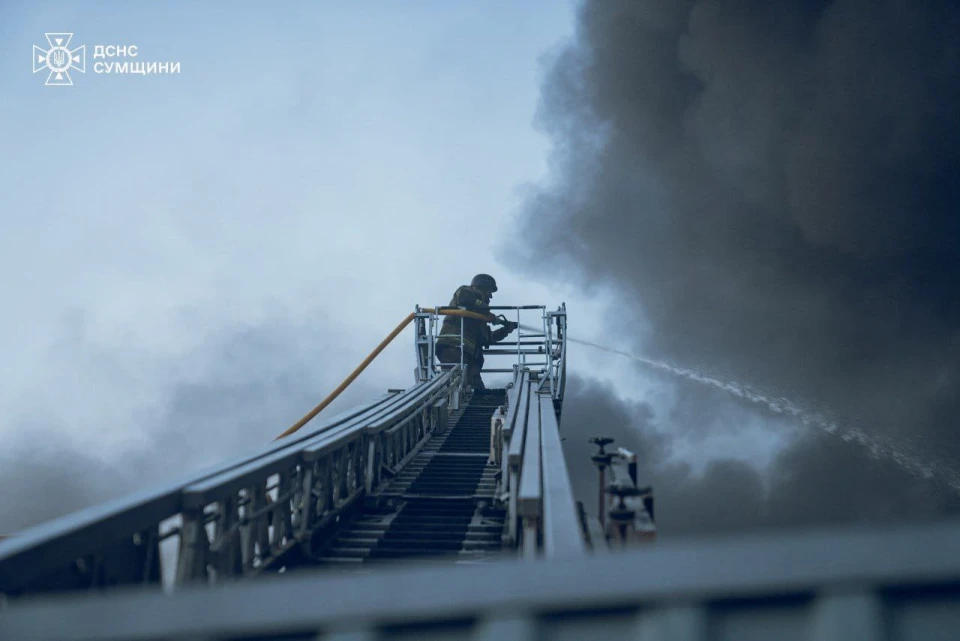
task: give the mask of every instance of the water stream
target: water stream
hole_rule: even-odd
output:
[[[738,382],[721,380],[693,369],[677,366],[669,363],[640,356],[627,352],[567,336],[568,341],[591,348],[625,357],[648,366],[725,392],[765,408],[773,413],[790,416],[807,426],[813,427],[865,448],[873,458],[893,461],[903,469],[916,476],[936,480],[947,485],[956,492],[960,494],[960,473],[942,464],[921,459],[914,454],[908,453],[887,439],[869,435],[860,428],[839,424],[786,398],[772,398]],[[536,328],[520,326],[533,331],[543,331]]]

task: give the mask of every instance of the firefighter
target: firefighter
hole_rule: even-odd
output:
[[[439,361],[445,364],[457,364],[461,362],[460,336],[461,332],[461,318],[463,326],[463,348],[464,382],[476,390],[486,389],[480,374],[483,364],[482,348],[502,340],[517,328],[517,324],[506,320],[500,329],[492,331],[486,322],[474,319],[449,315],[444,319],[436,345],[436,354]],[[470,311],[490,315],[489,306],[493,293],[497,291],[497,286],[494,278],[487,274],[478,274],[472,280],[469,286],[465,285],[457,289],[450,303],[449,307],[463,307]]]

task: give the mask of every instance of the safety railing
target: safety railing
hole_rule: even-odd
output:
[[[494,414],[491,420],[491,447],[488,462],[500,467],[498,495],[507,508],[507,527],[504,535],[506,546],[518,548],[525,559],[572,557],[582,555],[586,548],[561,443],[559,421],[555,408],[555,401],[543,385],[540,373],[517,367],[513,384],[507,395],[507,404]]]
[[[485,365],[481,373],[513,373],[517,368],[538,373],[542,391],[547,391],[555,401],[563,398],[566,372],[566,309],[563,303],[557,310],[549,311],[542,305],[504,306],[490,306],[491,313],[500,315],[518,325],[516,337],[508,337],[481,350]],[[417,308],[415,312],[415,349],[417,357],[416,378],[418,382],[428,380],[454,365],[440,364],[436,357],[436,343],[442,322],[440,311],[448,308],[438,307],[432,308]],[[460,316],[460,366],[464,366],[463,331],[466,320]],[[502,362],[499,366],[486,366],[487,357],[495,357]]]
[[[757,534],[744,538],[703,538],[589,558],[540,563],[534,572],[524,563],[492,563],[463,567],[408,567],[378,574],[304,573],[279,580],[239,583],[212,590],[187,588],[173,595],[132,592],[113,598],[84,597],[20,605],[0,617],[0,638],[11,641],[22,639],[128,641],[150,639],[375,639],[382,641],[409,639],[455,639],[459,641],[573,639],[588,641],[635,638],[686,641],[720,641],[726,639],[857,640],[954,640],[960,625],[960,521],[934,523]]]
[[[295,553],[367,492],[372,491],[410,459],[436,429],[445,423],[447,408],[460,405],[459,370],[454,369],[401,393],[392,393],[326,421],[317,428],[176,483],[97,506],[32,528],[0,543],[0,594],[9,598],[36,592],[130,585],[166,585],[252,575],[281,569],[287,554]]]

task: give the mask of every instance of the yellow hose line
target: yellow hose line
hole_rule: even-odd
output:
[[[368,356],[336,389],[312,410],[296,423],[275,438],[276,441],[297,431],[316,416],[343,392],[359,375],[414,318],[416,313],[410,313]],[[451,308],[423,308],[421,312],[458,316],[491,322],[494,317],[468,311]]]

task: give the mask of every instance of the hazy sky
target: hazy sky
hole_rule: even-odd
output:
[[[509,275],[493,256],[523,186],[546,172],[546,141],[533,127],[543,56],[570,35],[573,15],[568,3],[373,3],[287,3],[280,9],[261,3],[32,3],[0,4],[0,132],[6,164],[0,175],[0,259],[5,313],[0,318],[0,432],[3,479],[30,499],[69,484],[73,493],[97,495],[176,473],[267,441],[313,406],[417,304],[447,303],[454,288],[480,270],[495,273],[501,283],[497,302],[570,302],[578,323],[585,310],[566,293]],[[27,64],[33,44],[45,45],[44,32],[74,32],[72,47],[87,44],[87,73],[73,72],[74,87],[50,87]],[[338,404],[343,406],[412,382],[413,356],[409,331],[379,358]],[[179,76],[109,76],[92,73],[94,44],[137,44],[139,61],[181,61]],[[6,505],[0,530],[29,523]],[[39,508],[43,517],[62,511],[59,504]]]
[[[163,402],[164,386],[178,380],[206,379],[216,344],[239,332],[275,325],[292,331],[317,331],[319,345],[303,345],[302,356],[332,380],[373,347],[414,305],[446,302],[453,288],[478,270],[498,272],[491,253],[520,184],[544,173],[544,141],[530,126],[537,95],[538,57],[570,30],[570,12],[554,3],[506,11],[508,3],[446,11],[442,2],[373,11],[345,11],[342,4],[301,3],[278,11],[256,2],[219,9],[184,2],[151,7],[126,3],[61,3],[2,9],[3,134],[9,169],[3,172],[2,267],[8,279],[3,335],[8,377],[0,398],[9,430],[11,416],[48,413],[111,441],[121,436],[116,421],[134,407]],[[137,43],[141,60],[180,60],[183,72],[178,76],[124,77],[94,75],[74,73],[75,87],[44,87],[42,75],[24,74],[21,54],[50,30],[72,30],[75,43]],[[410,380],[410,341],[402,341],[370,370],[368,381]],[[501,274],[503,296],[515,301],[542,298],[546,292]]]
[[[534,190],[564,177],[552,164],[558,144],[539,128],[541,91],[547,72],[573,36],[576,16],[572,2],[392,3],[173,3],[92,2],[5,2],[0,5],[0,134],[5,162],[0,177],[0,268],[5,312],[0,318],[0,438],[0,479],[7,490],[0,512],[0,531],[15,529],[120,491],[179,474],[267,441],[322,399],[416,304],[441,304],[477,271],[491,272],[500,282],[496,303],[569,304],[571,334],[626,348],[636,348],[641,325],[620,323],[621,294],[612,286],[558,280],[552,266],[539,270],[516,252],[535,246],[538,260],[565,231],[562,218],[545,209],[525,218],[525,242],[510,244],[516,218]],[[795,426],[719,396],[689,401],[696,392],[612,356],[573,346],[569,366],[580,377],[611,383],[617,398],[649,403],[658,415],[656,429],[677,436],[668,454],[701,468],[711,459],[732,457],[764,464]],[[47,87],[28,64],[32,45],[45,45],[44,32],[74,32],[72,46],[87,45],[87,68],[70,87]],[[342,407],[414,380],[410,332],[391,345],[337,404]],[[180,61],[180,75],[113,76],[93,74],[95,44],[137,45],[140,61]],[[575,432],[579,443],[602,425]],[[698,431],[683,430],[692,422],[708,426]]]

